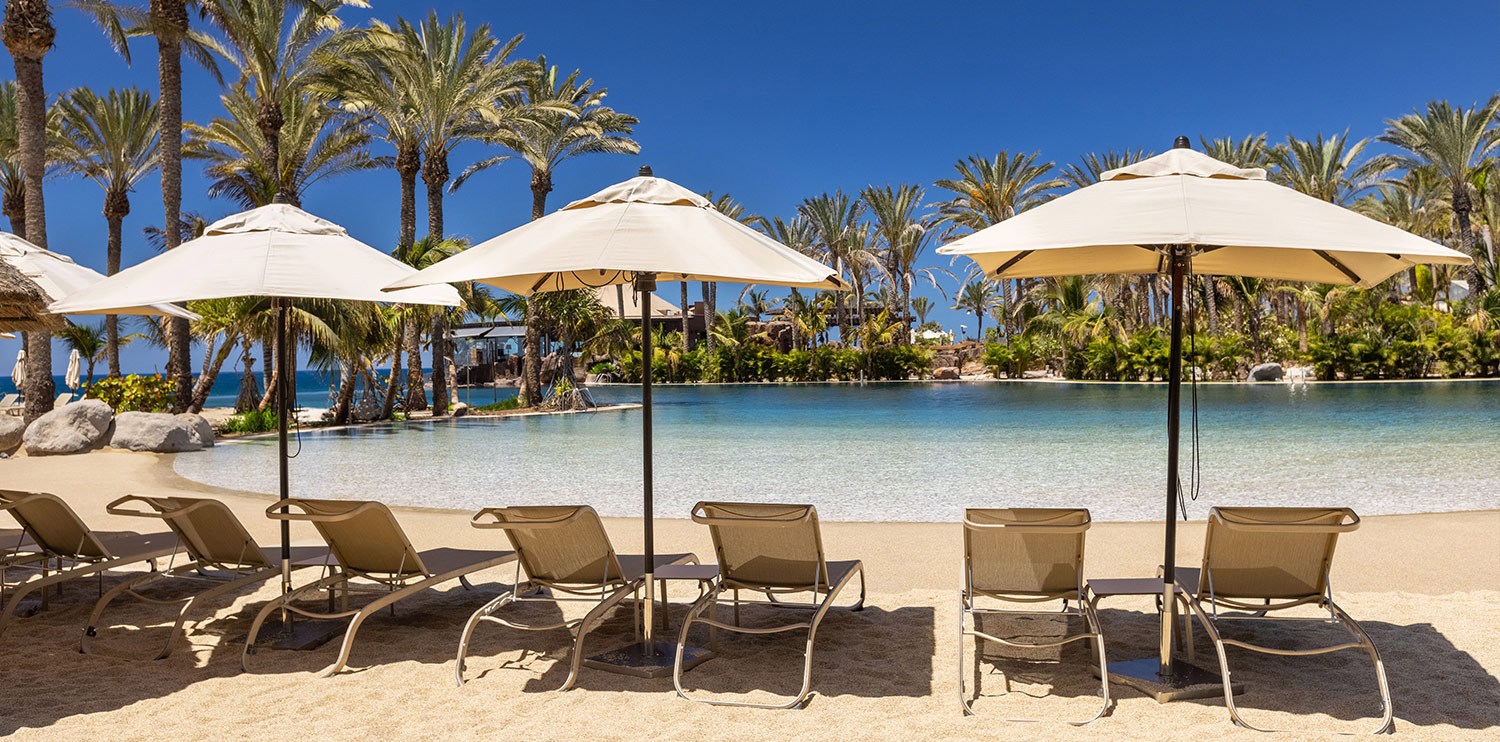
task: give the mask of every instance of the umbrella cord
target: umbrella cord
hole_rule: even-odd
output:
[[[1190,363],[1190,461],[1188,473],[1189,484],[1185,496],[1180,477],[1178,483],[1179,511],[1184,521],[1188,520],[1186,504],[1188,499],[1196,502],[1200,494],[1202,482],[1198,390],[1198,367]],[[1190,297],[1188,301],[1189,337],[1189,357],[1196,360],[1196,324],[1198,304],[1196,292],[1186,292]],[[1205,290],[1212,290],[1211,277],[1204,277]],[[1187,268],[1188,275],[1192,275],[1190,257]]]

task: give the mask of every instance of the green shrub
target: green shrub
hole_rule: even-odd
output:
[[[223,424],[221,431],[229,433],[258,433],[278,430],[279,418],[276,412],[269,409],[263,410],[253,410],[230,418]]]
[[[135,411],[148,412],[161,412],[170,408],[174,400],[173,385],[171,381],[158,374],[149,376],[133,375],[115,378],[105,378],[97,381],[87,389],[86,398],[102,400],[117,412]]]
[[[500,411],[518,409],[521,405],[521,400],[519,396],[516,397],[509,397],[493,403],[474,407],[473,409],[481,411]]]
[[[608,362],[601,362],[595,364],[589,369],[588,373],[593,374],[601,374],[608,373],[617,376],[621,375],[620,369],[613,364]]]

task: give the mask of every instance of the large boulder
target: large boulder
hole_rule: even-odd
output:
[[[957,367],[949,366],[936,368],[933,372],[932,378],[935,380],[956,380],[960,379],[960,372]]]
[[[1249,370],[1247,380],[1252,382],[1261,381],[1279,381],[1283,379],[1283,367],[1278,363],[1264,363],[1255,366]]]
[[[0,415],[0,452],[8,452],[16,448],[21,444],[26,426],[20,417],[8,415]]]
[[[87,399],[52,410],[36,419],[27,427],[23,436],[23,442],[28,455],[51,455],[76,453],[90,448],[103,439],[109,430],[114,411],[109,405],[99,400]]]
[[[203,417],[192,413],[182,413],[175,416],[180,420],[188,425],[200,447],[213,447],[215,443],[215,437],[212,425]]]
[[[126,412],[115,417],[115,426],[109,442],[110,447],[130,450],[163,453],[173,453],[197,450],[204,447],[193,425],[172,414],[163,413]]]

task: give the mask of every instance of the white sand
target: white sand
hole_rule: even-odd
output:
[[[313,675],[333,658],[333,645],[311,653],[261,652],[250,675],[239,671],[239,646],[224,640],[245,633],[252,607],[274,594],[274,585],[218,603],[212,616],[198,616],[174,657],[158,662],[120,656],[149,656],[169,625],[172,609],[122,602],[95,647],[110,657],[77,654],[77,635],[97,593],[93,584],[71,586],[45,613],[15,622],[0,639],[0,733],[23,739],[383,738],[600,739],[861,738],[954,738],[996,734],[1025,739],[1265,738],[1231,726],[1220,698],[1160,705],[1120,685],[1111,714],[1087,727],[1004,723],[1003,717],[1083,718],[1098,705],[1080,650],[1067,649],[1064,664],[986,663],[979,717],[963,718],[957,700],[957,584],[960,531],[951,524],[828,524],[823,531],[831,558],[864,558],[871,581],[868,610],[831,615],[820,631],[814,671],[814,697],[803,711],[766,711],[705,707],[675,698],[670,679],[642,680],[585,669],[577,690],[556,694],[570,640],[564,631],[522,633],[486,625],[476,636],[469,663],[469,686],[453,687],[453,658],[462,622],[512,575],[509,567],[480,575],[478,594],[454,587],[403,603],[396,618],[378,617],[362,629],[349,672],[325,681]],[[1333,580],[1340,601],[1369,631],[1387,662],[1400,735],[1425,739],[1495,738],[1500,724],[1500,511],[1367,518],[1363,529],[1341,540]],[[1379,707],[1372,672],[1363,654],[1347,652],[1320,658],[1278,658],[1232,652],[1236,673],[1250,688],[1238,701],[1247,717],[1266,725],[1317,731],[1369,731]],[[274,541],[276,525],[261,515],[269,499],[194,485],[171,472],[168,457],[101,451],[81,457],[0,460],[4,487],[57,492],[98,528],[140,529],[139,520],[107,517],[102,504],[123,493],[207,493],[224,498],[266,545]],[[761,699],[794,691],[800,676],[800,640],[786,634],[775,638],[728,638],[720,656],[685,676],[691,690]],[[1160,558],[1159,524],[1097,524],[1089,534],[1088,573],[1090,577],[1150,575]],[[1150,655],[1155,627],[1149,600],[1121,598],[1101,605],[1112,661]],[[398,516],[417,546],[501,547],[502,535],[468,528],[462,512],[398,510]],[[658,521],[658,549],[712,555],[706,530],[683,519]],[[611,536],[622,553],[639,549],[638,522],[608,520]],[[589,652],[618,645],[629,631],[627,611],[600,631]],[[1180,563],[1193,564],[1202,542],[1201,521],[1181,528]],[[1338,640],[1332,633],[1296,635],[1269,627],[1256,635],[1263,641]],[[556,616],[552,610],[529,606],[516,616],[538,622]],[[297,524],[293,539],[312,543],[314,531]],[[1200,630],[1197,646],[1201,661],[1213,652]],[[1031,633],[1053,632],[1057,626],[1038,623]]]

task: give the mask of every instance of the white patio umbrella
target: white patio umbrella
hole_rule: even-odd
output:
[[[1264,169],[1240,169],[1191,150],[1186,137],[1178,137],[1172,151],[1102,175],[1102,180],[937,249],[940,254],[969,256],[992,279],[1111,273],[1159,273],[1171,275],[1171,325],[1167,422],[1168,433],[1163,596],[1159,657],[1136,663],[1111,663],[1110,670],[1162,700],[1181,696],[1182,687],[1203,682],[1200,669],[1172,663],[1177,502],[1181,364],[1181,307],[1185,274],[1232,275],[1370,287],[1417,263],[1469,264],[1468,256],[1395,228],[1268,181]]]
[[[18,350],[16,360],[11,371],[10,376],[13,384],[17,390],[24,390],[26,374],[26,353],[25,348]]]
[[[842,290],[847,288],[832,269],[723,215],[705,198],[670,181],[653,177],[650,167],[641,166],[638,176],[568,205],[558,211],[482,243],[390,285],[391,290],[436,283],[476,281],[522,295],[572,289],[590,289],[628,283],[644,298],[639,299],[643,346],[651,341],[652,295],[657,281],[709,281]],[[671,671],[672,656],[653,639],[654,569],[651,364],[649,348],[642,348],[642,434],[646,604],[644,646],[609,661],[649,677]]]
[[[122,308],[169,302],[248,296],[271,297],[276,310],[277,368],[289,368],[290,343],[286,342],[288,299],[327,299],[455,306],[461,303],[456,290],[446,284],[388,293],[380,288],[416,270],[349,236],[344,228],[285,203],[275,203],[223,218],[208,227],[203,236],[125,270],[48,306],[53,313],[117,313]],[[279,493],[282,500],[288,499],[288,415],[292,407],[287,373],[278,374]],[[284,519],[281,523],[283,588],[290,589],[290,523]]]
[[[48,294],[53,301],[67,297],[104,279],[104,275],[76,263],[68,256],[41,248],[11,233],[0,232],[0,259],[14,267]],[[122,308],[109,313],[118,314],[170,316],[194,320],[199,319],[196,315],[182,308],[162,303]]]
[[[79,350],[73,349],[70,353],[69,359],[65,375],[64,383],[67,388],[75,390],[80,386],[81,380],[81,360]]]

